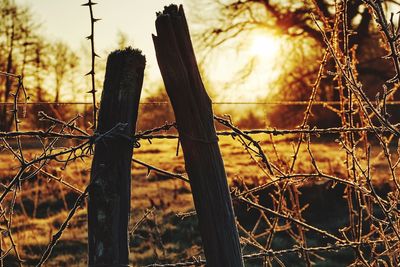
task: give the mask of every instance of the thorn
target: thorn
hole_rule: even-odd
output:
[[[352,30],[348,30],[348,32],[347,32],[349,36],[353,35],[357,35],[358,34],[357,31]]]
[[[90,71],[83,76],[94,75],[95,74],[94,70],[92,70]]]
[[[390,54],[383,56],[382,55],[382,59],[391,59],[393,55],[391,52]]]
[[[387,83],[394,83],[399,80],[399,76],[397,75],[392,78],[388,80],[387,79]]]
[[[95,57],[101,58],[98,54],[94,52],[95,53],[93,53]]]
[[[86,37],[86,39],[91,40],[93,39],[93,35],[90,35]]]
[[[85,92],[88,93],[92,94],[97,92],[97,90],[92,90]]]
[[[98,4],[94,2],[89,2],[91,1],[88,2],[81,5],[82,6],[89,6],[89,7]]]
[[[103,19],[100,18],[96,19],[97,18],[93,18],[92,21],[94,23]]]

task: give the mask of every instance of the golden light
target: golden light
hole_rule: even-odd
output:
[[[263,34],[256,34],[252,39],[250,47],[250,53],[254,56],[260,57],[261,60],[272,60],[279,56],[279,55],[281,44],[278,39],[272,36]]]
[[[216,101],[229,102],[256,102],[266,98],[272,91],[274,87],[273,83],[277,80],[281,72],[282,68],[279,67],[282,62],[282,53],[284,50],[284,39],[263,30],[257,30],[248,35],[241,40],[239,45],[235,46],[234,42],[231,43],[232,47],[226,46],[225,49],[220,49],[217,58],[213,63],[213,68],[208,74],[209,79],[215,88],[226,88],[223,90],[218,90],[218,95],[213,99]],[[245,106],[238,107],[241,109],[252,108],[252,105]]]

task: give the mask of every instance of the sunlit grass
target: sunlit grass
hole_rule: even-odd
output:
[[[135,224],[144,213],[147,208],[156,207],[156,219],[152,218],[139,227],[135,235],[131,236],[131,261],[136,264],[148,264],[164,257],[158,235],[160,234],[167,257],[172,260],[174,256],[184,259],[201,252],[195,217],[181,219],[175,214],[194,210],[191,193],[190,186],[184,182],[152,172],[148,175],[146,168],[133,164],[132,171],[131,226]],[[66,217],[68,210],[76,199],[77,194],[42,176],[22,182],[22,195],[17,201],[13,226],[14,237],[22,252],[22,257],[28,261],[27,267],[36,262],[52,237]],[[63,262],[72,262],[77,266],[85,266],[86,260],[87,229],[86,224],[86,208],[82,206],[63,235],[56,247],[46,266],[59,266]],[[229,184],[235,186],[235,180],[242,179],[250,187],[266,183],[267,179],[238,142],[230,137],[220,137],[220,145],[228,177]],[[152,144],[143,141],[141,148],[135,149],[134,158],[151,164],[167,171],[179,173],[184,172],[184,164],[182,151],[176,156],[176,140],[154,140]],[[336,143],[332,142],[316,143],[310,144],[320,169],[325,173],[345,178],[346,172],[344,164],[345,156],[344,151],[338,152]],[[68,182],[81,189],[88,183],[89,176],[90,160],[72,162],[65,171],[58,171],[57,167],[53,165],[54,175],[61,176]],[[283,162],[290,162],[293,150],[290,140],[281,140],[276,138],[277,150],[275,154],[272,144],[268,141],[261,142],[262,146],[269,158],[275,165],[279,165]],[[313,173],[313,167],[310,160],[306,144],[301,148],[295,169],[297,173]],[[373,163],[373,177],[384,177],[381,172],[386,168],[384,160],[379,156]],[[7,165],[13,163],[13,157],[3,152],[0,156],[2,164]],[[10,178],[15,170],[3,168],[4,174]],[[33,156],[41,151],[33,149],[29,151]],[[319,180],[316,184],[327,186],[324,180]],[[379,151],[373,148],[372,155],[376,157]],[[307,195],[303,197],[318,197],[318,194]],[[32,212],[36,205],[37,212],[34,217]],[[38,192],[40,194],[37,202],[34,201]],[[338,200],[342,200],[342,196],[338,194]],[[64,198],[67,203],[65,208]],[[158,233],[154,227],[158,227]],[[335,205],[334,201],[329,204]]]

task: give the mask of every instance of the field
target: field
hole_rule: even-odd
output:
[[[152,171],[148,174],[148,169],[138,164],[133,164],[132,169],[131,230],[130,240],[131,260],[136,267],[157,262],[169,262],[190,260],[192,256],[202,256],[201,241],[197,228],[197,219],[193,212],[194,210],[190,187],[186,182]],[[27,266],[32,266],[37,262],[53,235],[61,225],[79,194],[42,173],[21,183],[21,192],[16,200],[12,226],[12,230],[15,241]],[[300,180],[301,202],[310,204],[304,213],[306,220],[332,232],[347,226],[347,204],[344,198],[344,189],[342,185],[335,186],[331,181],[319,179],[304,182]],[[85,266],[87,254],[87,228],[86,209],[84,204],[75,215],[56,246],[45,266]],[[269,182],[255,162],[238,142],[230,137],[220,137],[220,145],[231,190],[235,188],[243,189],[243,183],[250,188]],[[177,140],[153,140],[152,144],[142,140],[140,148],[134,149],[134,158],[173,173],[184,173],[184,165],[182,151],[176,152]],[[309,146],[320,170],[327,174],[342,178],[346,177],[345,161],[346,154],[333,139],[316,140]],[[61,165],[48,170],[54,177],[60,179],[83,191],[89,180],[91,160],[70,162],[64,171]],[[280,139],[259,135],[259,140],[265,140],[262,144],[262,148],[273,163],[284,168],[283,163],[288,162],[293,154],[293,146],[297,139]],[[383,157],[376,152],[380,149],[376,147],[373,151],[372,171],[378,190],[387,191],[390,184],[384,176],[386,165]],[[248,210],[244,205],[234,199],[235,212],[242,227],[240,229],[243,244],[247,243],[244,229],[253,225],[257,219],[256,211]],[[307,144],[302,144],[294,173],[315,173],[314,167],[311,162]],[[14,168],[15,160],[5,151],[0,154],[0,171],[5,178],[16,174]],[[351,251],[342,251],[339,258],[332,262],[335,253],[331,254],[326,261],[318,260],[321,266],[342,266],[353,258]],[[272,247],[283,249],[290,247],[290,239],[277,236]],[[259,193],[260,201],[267,205],[268,194],[276,187],[272,185]],[[33,148],[25,151],[27,157],[33,157],[41,151]],[[280,259],[296,267],[295,260],[290,256]],[[243,248],[248,253],[256,251],[248,245]],[[11,257],[7,257],[6,266],[13,266]],[[253,266],[251,260],[246,266]],[[254,260],[254,266],[261,266]],[[318,238],[312,242],[318,243]]]
[[[79,15],[71,1],[61,1],[56,6],[48,1],[0,0],[0,263],[0,267],[47,266],[233,267],[318,266],[400,266],[400,111],[399,106],[400,72],[400,25],[397,21],[400,1],[355,0],[337,1],[189,0],[183,5],[158,6],[162,1],[147,1],[139,6],[138,1],[96,3],[89,0],[81,5],[87,10],[86,15]],[[110,28],[117,28],[117,16],[128,29],[127,35],[121,31],[113,39]],[[78,40],[67,36],[71,29],[75,32],[85,29]],[[51,15],[57,16],[57,23],[46,21]],[[75,49],[86,35],[87,44]],[[52,33],[40,25],[55,26]],[[57,15],[74,10],[63,19]],[[42,12],[43,22],[34,11]]]

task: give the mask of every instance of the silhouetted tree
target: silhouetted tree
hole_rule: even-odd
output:
[[[129,39],[128,35],[124,32],[120,31],[118,31],[117,35],[117,39],[118,49],[124,49],[130,45],[129,43]]]
[[[357,69],[360,79],[374,89],[367,89],[370,96],[376,94],[376,84],[382,84],[392,76],[390,63],[381,58],[387,53],[379,44],[380,35],[373,25],[373,18],[369,9],[364,5],[362,0],[335,1],[327,0],[289,1],[267,0],[204,0],[194,2],[197,7],[201,6],[203,12],[193,13],[194,20],[199,22],[196,28],[198,45],[201,51],[208,57],[213,50],[226,43],[236,41],[240,50],[240,44],[249,40],[249,36],[255,31],[265,30],[285,40],[277,67],[281,69],[281,75],[274,85],[277,89],[273,97],[277,99],[294,100],[308,100],[310,93],[310,84],[315,80],[326,45],[316,23],[320,24],[330,39],[336,33],[338,40],[343,40],[343,18],[340,14],[346,13],[347,27],[352,34],[349,39],[349,49],[354,48],[359,62]],[[302,114],[300,107],[279,107],[275,113],[276,119],[272,118],[276,125],[292,124],[299,121]],[[321,100],[338,100],[338,91],[333,89],[336,85],[333,77],[327,77],[321,84],[317,97]],[[399,5],[400,1],[383,1],[387,9]],[[335,64],[330,60],[327,69],[335,72]],[[284,120],[280,117],[279,113],[285,113],[289,118]],[[339,48],[343,49],[346,43],[338,42]],[[330,121],[324,118],[324,122]],[[348,3],[345,7],[343,3]],[[287,109],[288,113],[282,109]]]
[[[71,95],[76,93],[75,87],[76,83],[77,73],[81,74],[79,57],[71,48],[64,43],[48,40],[39,33],[40,27],[30,9],[19,4],[12,0],[0,0],[0,71],[15,74],[23,76],[28,95],[31,100],[42,102],[48,100],[50,95],[53,95],[56,102],[60,101],[60,91],[64,88],[70,89]],[[10,96],[16,88],[16,80],[6,75],[0,75],[0,102],[10,102],[14,99]],[[2,104],[0,107],[0,131],[9,131],[13,122],[10,110],[13,106]],[[48,106],[40,106],[30,107],[32,112],[26,113],[30,116],[35,116],[39,110],[47,110]]]
[[[56,42],[51,49],[51,68],[53,73],[54,79],[54,86],[55,96],[54,101],[59,103],[61,89],[66,81],[69,75],[71,75],[78,66],[79,64],[79,58],[65,43],[61,42]]]
[[[35,97],[36,101],[41,102],[45,100],[45,94],[43,86],[44,81],[44,77],[47,73],[49,68],[49,44],[44,41],[43,38],[38,37],[34,45],[33,69],[33,75],[35,82],[34,86],[35,92]]]
[[[4,72],[24,75],[29,59],[30,61],[30,49],[33,43],[31,36],[33,36],[37,30],[37,25],[31,16],[30,9],[17,6],[13,0],[0,0],[0,68]],[[8,76],[0,76],[0,102],[10,102],[12,89],[14,85],[14,80]],[[6,105],[2,105],[0,112],[0,130],[9,130],[13,121],[8,114]]]

